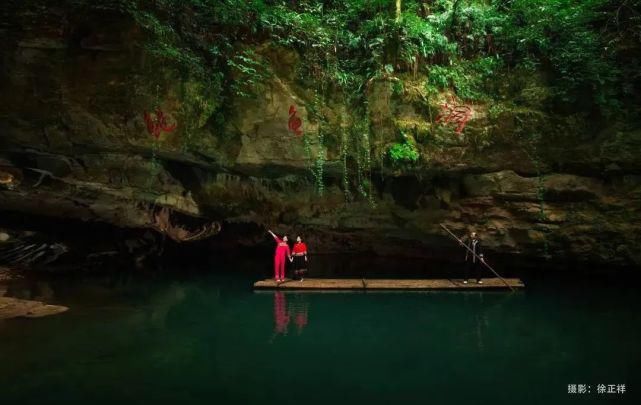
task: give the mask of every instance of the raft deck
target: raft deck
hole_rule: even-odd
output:
[[[286,279],[284,282],[277,282],[272,279],[261,280],[254,283],[254,289],[279,289],[302,290],[429,290],[468,289],[506,289],[510,288],[504,282],[497,278],[492,278],[482,279],[483,284],[477,284],[475,280],[470,280],[467,285],[463,283],[463,279],[323,279],[307,278],[302,281]],[[504,279],[510,287],[516,289],[525,287],[524,283],[518,278],[508,278]]]

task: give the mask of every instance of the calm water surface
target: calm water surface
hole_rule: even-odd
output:
[[[523,292],[418,292],[338,293],[252,292],[251,283],[264,275],[264,266],[230,261],[207,270],[30,281],[13,285],[8,293],[26,298],[39,298],[72,307],[63,315],[36,320],[15,320],[0,322],[0,404],[232,404],[358,404],[435,403],[474,404],[641,403],[641,325],[638,293],[628,273],[615,277],[573,276],[560,274],[524,275],[528,288]],[[625,394],[597,394],[598,384],[626,384]],[[568,395],[568,384],[588,384],[591,393]]]

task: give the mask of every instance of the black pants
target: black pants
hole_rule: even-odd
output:
[[[482,265],[478,259],[475,261],[470,260],[466,262],[465,273],[465,280],[468,280],[470,273],[473,273],[475,276],[477,281],[481,280],[481,277]]]

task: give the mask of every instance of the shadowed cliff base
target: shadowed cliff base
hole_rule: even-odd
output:
[[[128,272],[147,275],[167,271],[176,272],[206,271],[219,272],[223,268],[233,272],[238,263],[251,261],[255,271],[263,277],[270,277],[272,273],[273,240],[256,224],[223,224],[220,234],[208,239],[189,243],[178,243],[156,232],[142,229],[122,228],[107,224],[3,212],[0,228],[8,238],[0,244],[0,266],[6,266],[2,273],[4,281],[45,274],[58,275],[98,274]],[[307,234],[301,232],[310,250],[310,276],[316,277],[421,278],[440,278],[461,277],[464,267],[464,250],[444,234],[434,239],[433,245],[428,241],[413,242],[410,247],[403,239],[382,238],[364,233],[347,235],[335,232]],[[615,263],[599,264],[563,258],[536,259],[527,256],[490,250],[486,250],[487,259],[504,277],[516,277],[528,272],[560,271],[587,274],[614,271],[634,272],[635,266],[622,266]],[[292,238],[299,234],[294,227],[282,227]],[[386,250],[376,250],[377,243],[386,244]],[[332,238],[329,243],[323,237]]]

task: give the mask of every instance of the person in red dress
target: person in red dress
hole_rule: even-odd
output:
[[[302,240],[300,236],[297,236],[295,244],[293,248],[293,255],[290,261],[293,261],[293,267],[294,279],[298,279],[302,282],[304,277],[307,272],[307,265],[308,261],[307,254],[307,246]]]
[[[274,277],[275,281],[280,282],[285,281],[285,269],[286,257],[291,260],[291,254],[287,236],[285,236],[281,239],[276,236],[270,229],[269,232],[275,240],[277,244],[275,252],[274,261]]]

